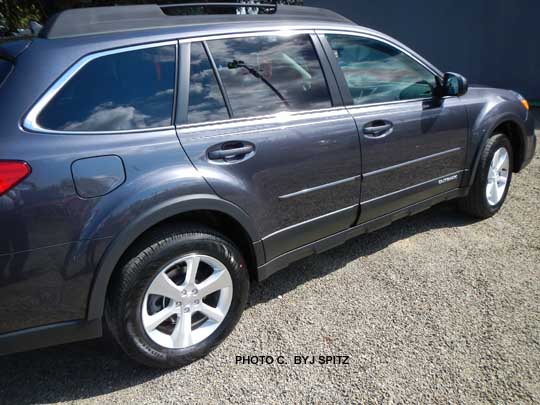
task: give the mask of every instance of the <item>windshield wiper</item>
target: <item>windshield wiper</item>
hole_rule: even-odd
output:
[[[255,68],[248,65],[242,61],[234,60],[228,63],[228,68],[231,69],[243,68],[247,70],[251,74],[265,83],[280,99],[288,108],[290,106],[288,102],[278,89],[269,82],[263,75],[258,72]]]

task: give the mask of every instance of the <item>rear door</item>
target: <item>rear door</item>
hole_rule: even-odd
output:
[[[457,97],[439,99],[433,98],[436,85],[436,72],[405,51],[384,40],[373,37],[338,33],[321,34],[321,40],[333,64],[339,82],[350,106],[349,110],[356,121],[361,141],[363,179],[362,184],[360,221],[364,222],[458,187],[463,173],[466,151],[468,125],[465,107]]]
[[[324,74],[323,64],[329,72],[328,60],[318,60],[317,49],[322,52],[317,38],[308,33],[289,34],[267,33],[223,38],[182,44],[182,53],[191,55],[191,65],[182,70],[183,83],[189,78],[189,99],[180,102],[179,124],[177,130],[181,142],[191,160],[219,196],[243,208],[253,219],[263,239],[268,261],[292,249],[350,227],[357,219],[360,188],[360,147],[355,123],[346,109],[341,105],[335,81]]]

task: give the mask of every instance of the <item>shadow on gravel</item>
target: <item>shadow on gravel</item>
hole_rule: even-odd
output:
[[[536,107],[535,108],[531,108],[531,112],[535,118],[535,129],[538,131],[536,132],[540,131],[540,108]]]
[[[417,215],[400,220],[384,228],[374,232],[362,235],[324,253],[306,258],[273,275],[268,279],[257,285],[253,286],[251,290],[249,306],[253,306],[273,299],[313,279],[324,277],[351,262],[379,251],[400,240],[409,238],[414,235],[435,229],[466,226],[477,221],[459,212],[453,203],[443,203]]]
[[[7,356],[0,359],[0,404],[23,404],[50,403],[64,401],[72,401],[95,397],[127,388],[152,380],[166,374],[171,371],[149,369],[138,365],[127,358],[111,337],[107,336],[99,339],[60,346]]]
[[[95,397],[127,388],[164,376],[171,371],[146,369],[129,360],[108,334],[103,338],[91,341],[77,343],[8,356],[0,358],[0,403],[39,403],[69,401]],[[378,251],[399,240],[434,229],[464,226],[474,222],[456,211],[453,205],[447,203],[415,216],[401,220],[385,228],[370,234],[363,235],[325,253],[305,259],[274,275],[264,282],[252,287],[249,306],[253,306],[275,298],[313,279],[323,277],[341,268],[348,263]]]

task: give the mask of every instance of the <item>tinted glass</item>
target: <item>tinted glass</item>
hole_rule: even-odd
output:
[[[62,131],[98,131],[127,130],[162,127],[171,125],[174,95],[176,47],[173,45],[125,52],[101,57],[92,61],[82,68],[60,91],[45,108],[38,117],[38,123],[44,128]]]
[[[6,61],[0,59],[0,85],[3,83],[9,73],[10,73],[13,66],[11,62]]]
[[[345,77],[354,101],[355,105],[431,97],[436,84],[434,75],[421,65],[407,55],[391,46],[376,40],[342,35],[326,35]]]
[[[191,63],[188,122],[193,123],[222,120],[228,119],[229,117],[222,94],[207,55],[201,43],[193,43],[191,46]]]
[[[270,36],[215,40],[208,43],[229,97],[235,117],[244,117],[266,115],[281,111],[311,110],[331,107],[331,102],[325,79],[317,56],[309,35],[299,35],[292,37]]]

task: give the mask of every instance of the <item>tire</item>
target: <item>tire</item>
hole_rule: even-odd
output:
[[[512,178],[513,158],[513,149],[510,141],[505,134],[496,134],[489,138],[489,139],[482,152],[474,181],[468,195],[464,198],[460,199],[458,203],[460,210],[474,217],[481,219],[486,219],[496,214],[500,209],[504,203],[509,189]],[[494,160],[494,156],[502,147],[506,150],[508,157],[508,166],[506,172],[506,179],[503,192],[492,194],[488,197],[488,184],[492,191],[494,182],[499,184],[499,180],[490,180],[491,175],[490,170],[491,165]],[[498,172],[501,174],[504,170]],[[503,190],[502,187],[497,189]]]
[[[231,241],[213,230],[198,226],[190,226],[181,228],[168,228],[154,232],[128,251],[114,275],[108,291],[105,315],[108,326],[116,340],[129,357],[147,366],[159,368],[174,368],[184,366],[206,355],[229,335],[239,320],[247,302],[249,289],[249,277],[245,262],[239,251]],[[164,317],[172,314],[154,328],[154,318]],[[218,287],[222,288],[217,292],[204,296],[205,292]],[[195,272],[189,272],[188,268],[194,268],[198,257],[199,263]],[[194,274],[191,285],[188,274]],[[153,294],[163,292],[170,297]]]

